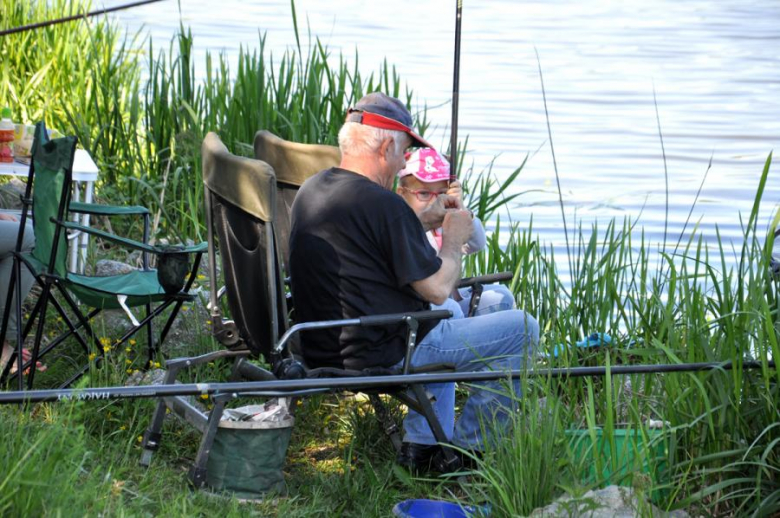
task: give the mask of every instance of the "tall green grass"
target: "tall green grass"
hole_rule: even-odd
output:
[[[611,345],[585,350],[568,347],[562,355],[545,359],[542,364],[557,367],[644,363],[729,362],[735,369],[693,373],[616,376],[556,380],[540,394],[559,401],[567,408],[568,427],[602,428],[611,449],[616,445],[610,437],[617,428],[643,429],[649,419],[661,421],[669,442],[668,468],[659,486],[663,506],[693,508],[717,516],[770,516],[780,512],[780,366],[772,366],[769,361],[778,358],[778,281],[768,267],[778,217],[771,224],[759,223],[758,214],[772,159],[771,153],[762,171],[753,208],[744,224],[741,242],[733,246],[717,237],[706,241],[697,231],[673,253],[655,247],[631,221],[609,221],[605,227],[579,228],[572,241],[570,280],[560,279],[552,249],[538,246],[530,230],[513,224],[508,231],[497,228],[486,251],[468,262],[475,271],[496,271],[509,268],[517,272],[512,284],[521,307],[536,315],[543,326],[542,348],[549,352],[557,344],[569,344],[594,332],[608,332],[614,340]],[[755,359],[764,366],[757,370],[742,370],[741,363]],[[517,465],[507,465],[500,474],[504,477],[517,476]],[[539,451],[558,439],[551,432]],[[522,465],[527,457],[517,454],[513,459]]]
[[[99,193],[102,198],[118,203],[141,204],[156,209],[155,237],[201,238],[203,227],[201,206],[200,143],[206,132],[217,131],[230,150],[250,155],[254,133],[263,128],[292,141],[334,144],[347,108],[367,92],[381,90],[412,104],[412,91],[403,87],[397,70],[385,61],[367,77],[359,69],[357,54],[352,64],[342,55],[336,60],[319,40],[309,41],[310,52],[299,46],[275,57],[265,49],[265,35],[259,34],[257,48],[240,48],[234,67],[226,55],[207,53],[204,64],[193,60],[194,37],[184,26],[163,50],[138,34],[127,36],[116,24],[100,18],[94,18],[0,38],[0,52],[4,56],[0,90],[0,103],[14,106],[16,120],[30,123],[45,118],[48,125],[76,135],[101,168]],[[30,1],[0,0],[0,29],[88,10],[89,0]],[[417,129],[423,133],[428,126],[424,108],[417,118]]]
[[[614,430],[624,427],[644,431],[650,418],[662,421],[669,452],[664,475],[650,488],[640,472],[628,481],[656,496],[656,503],[668,508],[683,507],[711,515],[768,516],[780,512],[779,367],[770,367],[769,360],[778,357],[778,280],[768,274],[768,255],[773,239],[757,219],[771,160],[769,156],[736,254],[717,236],[706,241],[697,231],[670,251],[651,244],[634,221],[611,221],[588,229],[571,222],[566,259],[535,239],[532,221],[523,227],[508,220],[504,210],[513,199],[508,187],[522,179],[522,164],[508,177],[499,181],[489,165],[484,170],[464,169],[465,144],[458,160],[469,205],[482,220],[496,222],[486,250],[465,260],[467,275],[508,270],[516,273],[511,285],[520,306],[536,316],[543,326],[542,350],[575,341],[596,331],[612,335],[612,345],[591,350],[568,349],[559,357],[540,360],[540,366],[566,366],[721,361],[738,365],[731,371],[545,380],[528,386],[513,430],[478,465],[468,496],[491,502],[496,515],[524,514],[566,490],[576,492],[595,484],[567,448],[567,428],[602,429],[610,451],[615,452]],[[265,37],[259,34],[256,48],[241,48],[234,66],[224,54],[207,54],[204,64],[193,60],[194,37],[186,28],[163,49],[100,18],[0,39],[3,59],[0,104],[11,104],[26,123],[45,117],[49,125],[76,134],[102,168],[98,195],[107,201],[148,205],[156,211],[156,237],[201,238],[202,223],[199,145],[205,132],[215,130],[234,152],[250,154],[253,134],[261,128],[296,141],[334,143],[346,108],[366,92],[380,89],[411,103],[412,96],[389,63],[367,77],[361,74],[357,59],[334,58],[317,39],[275,57],[265,50]],[[184,498],[166,507],[171,495],[157,488],[158,479],[135,471],[135,440],[149,413],[142,403],[118,402],[77,415],[58,414],[51,428],[35,419],[8,413],[3,471],[0,508],[43,514],[79,504],[86,492],[55,499],[39,488],[85,487],[85,480],[102,492],[109,486],[95,478],[100,471],[120,470],[132,481],[132,492],[143,501],[136,507],[94,507],[97,511],[185,513],[191,503]],[[351,439],[333,438],[343,477],[292,475],[302,500],[281,504],[286,515],[314,512],[382,515],[390,497],[422,496],[428,490],[445,497],[451,488],[423,483],[393,469],[387,449],[370,447],[381,438],[379,428],[367,426],[363,414],[347,414],[342,423]],[[0,1],[0,27],[15,26],[86,8],[86,1]],[[178,478],[181,459],[195,452],[195,436],[175,428],[185,446],[162,449],[166,476]],[[333,426],[316,413],[296,444],[303,448],[323,441],[323,430]],[[119,351],[115,371],[91,372],[92,384],[121,384],[125,359]],[[29,483],[33,471],[52,457],[68,473],[40,470],[38,483]],[[747,358],[761,361],[763,369],[750,371],[738,368]],[[381,504],[351,501],[362,495],[383,495]],[[556,265],[565,259],[571,277],[564,281]],[[428,125],[424,110],[417,117],[421,133]],[[195,513],[215,508],[197,501]],[[120,487],[117,494],[124,499],[131,493]]]

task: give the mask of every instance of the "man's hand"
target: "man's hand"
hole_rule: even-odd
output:
[[[0,221],[18,221],[18,220],[14,215],[6,213],[1,213],[0,211]]]
[[[454,290],[461,275],[462,252],[463,246],[470,237],[473,227],[471,217],[468,211],[455,208],[445,209],[442,225],[443,232],[442,241],[442,247],[438,254],[442,262],[438,271],[427,278],[411,283],[412,287],[426,300],[435,304],[441,305]],[[446,194],[438,197],[445,198]]]
[[[462,208],[460,202],[455,198],[446,194],[442,194],[432,199],[426,207],[420,212],[418,216],[422,224],[425,231],[436,229],[442,227],[445,216],[448,210]]]
[[[473,231],[472,217],[468,211],[460,209],[448,210],[443,220],[442,227],[443,241],[456,246],[461,247],[468,241]]]

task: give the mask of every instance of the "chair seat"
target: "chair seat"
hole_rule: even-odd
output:
[[[81,302],[95,308],[110,309],[116,309],[120,308],[117,295],[127,295],[126,305],[131,307],[164,300],[171,297],[166,294],[158,280],[156,270],[134,270],[125,274],[101,277],[93,277],[69,273],[64,282]]]
[[[118,302],[117,295],[126,295],[127,299],[125,303],[128,307],[132,307],[164,300],[168,297],[159,283],[156,270],[134,270],[125,274],[100,277],[86,276],[68,272],[67,278],[61,280],[78,298],[81,302],[91,307],[105,309],[117,309],[121,307]],[[30,254],[19,254],[21,258],[37,276],[45,271],[44,265]]]

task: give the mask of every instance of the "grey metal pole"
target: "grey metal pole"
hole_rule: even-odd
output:
[[[158,2],[163,0],[142,0],[132,3],[93,11],[83,14],[73,15],[61,18],[17,27],[0,31],[0,36],[8,35],[27,31],[49,26],[68,22],[121,10],[153,3]]]
[[[451,134],[450,150],[451,162],[451,169],[450,182],[457,179],[458,154],[457,149],[458,114],[459,98],[459,82],[460,60],[461,36],[462,14],[462,0],[456,0],[456,19],[455,38],[454,59],[453,82],[452,107]]]
[[[734,369],[735,365],[729,362],[644,365],[623,365],[611,367],[591,367],[557,368],[508,371],[456,372],[383,376],[371,376],[218,383],[207,383],[78,389],[61,389],[26,391],[0,392],[0,404],[45,402],[75,400],[103,400],[133,398],[148,398],[191,395],[221,395],[225,394],[263,396],[268,397],[302,395],[337,389],[342,390],[390,387],[414,384],[450,382],[476,382],[525,377],[580,377],[614,375],[709,371],[716,370],[726,371]],[[766,368],[775,369],[775,362],[745,361],[735,366],[746,370]]]

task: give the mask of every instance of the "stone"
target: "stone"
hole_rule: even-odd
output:
[[[548,506],[534,510],[529,517],[567,517],[576,516],[580,518],[633,518],[637,516],[650,516],[654,518],[688,518],[689,514],[681,510],[669,512],[662,511],[648,502],[641,501],[632,488],[612,485],[602,489],[591,490],[580,497],[575,498],[566,494]]]
[[[0,186],[0,208],[7,209],[21,210],[23,206],[20,197],[24,195],[26,188],[26,184],[17,178],[13,177],[8,181]]]
[[[136,270],[131,265],[117,261],[104,259],[97,261],[95,268],[94,276],[99,277],[103,277],[126,274]]]
[[[152,369],[145,371],[138,371],[129,376],[124,385],[127,386],[154,385],[162,385],[165,378],[166,371],[162,369]]]

